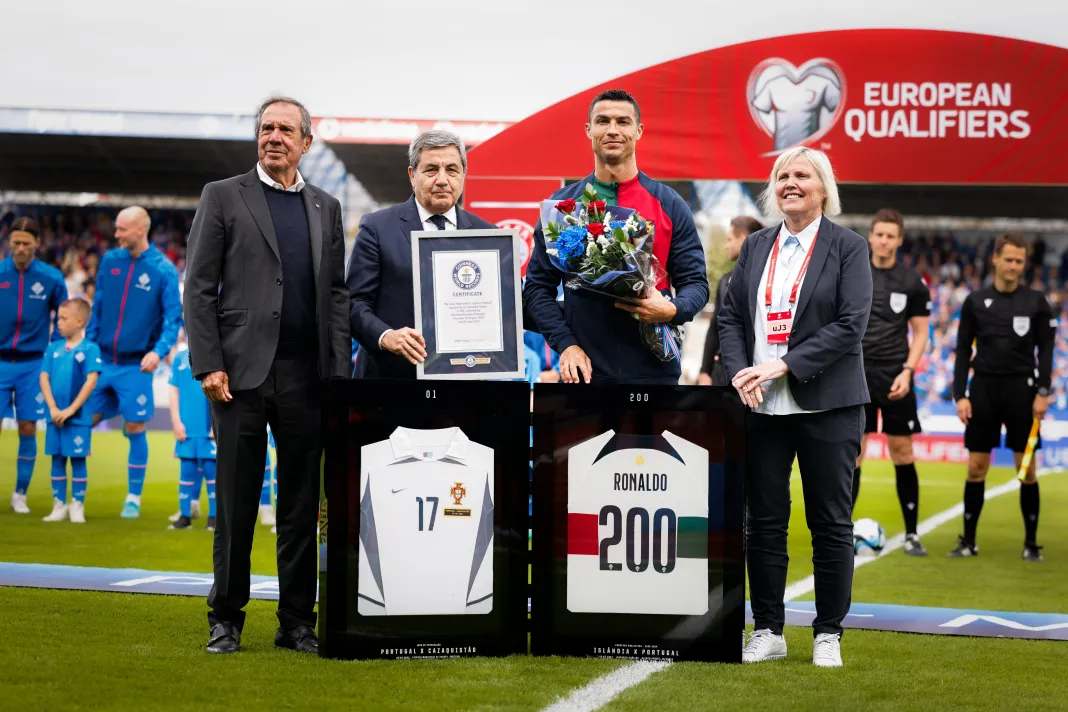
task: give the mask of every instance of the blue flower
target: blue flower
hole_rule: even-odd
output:
[[[568,227],[562,231],[554,246],[557,251],[558,257],[560,261],[566,264],[570,263],[577,258],[584,256],[586,249],[586,235],[587,231],[584,226],[574,225]]]
[[[610,224],[610,228],[613,232],[618,229],[624,229],[626,222],[624,221],[612,221]]]

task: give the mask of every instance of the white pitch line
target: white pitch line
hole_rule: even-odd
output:
[[[591,712],[607,704],[623,691],[642,682],[652,674],[668,667],[671,663],[667,661],[638,661],[624,666],[606,675],[600,677],[583,687],[575,690],[565,698],[545,708],[544,712]]]
[[[963,503],[959,503],[934,515],[920,523],[917,528],[917,532],[920,536],[924,536],[943,524],[963,515]],[[855,557],[854,562],[855,569],[880,559],[903,547],[904,539],[904,534],[900,533],[890,538],[881,553],[876,556]],[[784,602],[789,602],[814,590],[814,577],[811,575],[788,586],[785,591]],[[984,500],[988,500],[1018,489],[1020,483],[1014,476],[1012,479],[998,486],[985,491]],[[1037,472],[1039,477],[1051,474],[1051,471],[1045,470]]]
[[[602,707],[627,689],[641,683],[651,675],[670,666],[669,661],[638,661],[626,665],[575,690],[566,697],[545,708],[542,712],[592,712]],[[930,517],[918,525],[917,532],[922,536],[963,514],[963,504],[959,503]],[[899,534],[889,539],[882,552],[877,556],[855,558],[855,568],[871,563],[901,548],[904,541],[904,534]],[[814,579],[812,575],[786,587],[784,603],[814,591]],[[1015,490],[1020,486],[1014,476],[1010,481],[985,491],[985,501]],[[1039,477],[1052,473],[1048,470],[1040,470]]]

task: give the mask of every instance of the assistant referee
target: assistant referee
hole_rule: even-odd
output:
[[[882,415],[882,428],[895,469],[897,492],[905,525],[904,553],[914,556],[927,556],[917,532],[919,486],[912,446],[912,435],[921,431],[917,410],[917,401],[912,386],[913,376],[928,344],[928,321],[931,305],[929,290],[918,273],[897,261],[896,254],[903,241],[904,221],[901,212],[884,207],[873,218],[868,237],[872,263],[873,294],[871,312],[862,345],[867,383],[871,401],[866,407],[865,431],[853,478],[853,504],[855,508],[860,486],[861,465],[865,456],[868,434],[878,432],[878,414]],[[911,345],[908,333],[912,329]]]
[[[993,256],[994,284],[969,294],[962,307],[957,341],[953,391],[959,417],[965,425],[964,446],[970,451],[964,497],[964,531],[950,557],[957,558],[977,555],[976,529],[984,501],[986,475],[990,465],[990,452],[1000,444],[1002,424],[1006,428],[1005,446],[1014,451],[1016,468],[1020,468],[1033,422],[1042,420],[1049,406],[1056,319],[1043,293],[1019,284],[1026,265],[1028,243],[1022,236],[1009,233],[997,237]],[[1036,540],[1039,511],[1039,489],[1033,459],[1020,488],[1020,503],[1025,528],[1024,561],[1041,562],[1043,558]],[[969,368],[975,371],[969,386],[968,379]]]

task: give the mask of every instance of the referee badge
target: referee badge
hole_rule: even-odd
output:
[[[894,313],[900,313],[905,309],[907,302],[907,295],[903,293],[891,292],[889,302],[890,307]]]
[[[1013,317],[1013,329],[1016,334],[1021,337],[1025,336],[1030,331],[1030,317],[1024,316],[1019,316],[1017,317]]]

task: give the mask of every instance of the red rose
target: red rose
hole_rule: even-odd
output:
[[[591,213],[602,214],[606,211],[607,207],[606,201],[602,200],[598,200],[589,202],[589,210]]]
[[[572,213],[576,207],[576,200],[570,198],[556,203],[556,209],[561,213],[568,215]]]
[[[596,237],[602,236],[605,231],[605,225],[601,223],[589,223],[587,226],[588,231]]]

